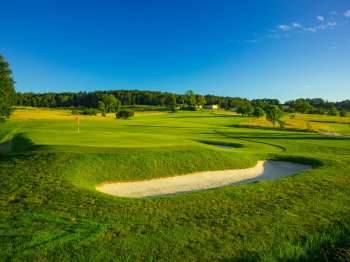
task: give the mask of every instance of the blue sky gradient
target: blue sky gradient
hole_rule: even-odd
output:
[[[257,98],[271,97],[286,100],[301,97],[321,97],[334,101],[350,99],[350,0],[297,0],[291,1],[271,0],[267,1],[255,0],[236,1],[228,0],[134,0],[122,1],[112,0],[40,1],[0,0],[2,12],[0,19],[2,27],[0,37],[0,51],[12,65],[17,91],[34,92],[86,91],[116,89],[140,89],[157,90],[181,93],[191,89],[198,93]]]

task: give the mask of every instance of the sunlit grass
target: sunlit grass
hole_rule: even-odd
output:
[[[91,117],[81,117],[81,131],[77,132],[68,110],[19,109],[11,120],[0,123],[0,137],[13,138],[14,152],[0,157],[0,254],[3,261],[76,261],[88,259],[98,261],[142,261],[146,260],[169,261],[214,261],[218,260],[257,261],[284,261],[307,260],[319,261],[339,258],[338,250],[350,243],[350,175],[350,140],[346,137],[330,137],[306,131],[301,132],[278,129],[243,128],[236,126],[248,120],[263,126],[269,124],[265,119],[242,118],[234,114],[219,111],[182,112],[151,115],[140,115],[129,120],[118,120],[113,118]],[[175,196],[144,199],[128,199],[108,196],[95,191],[96,184],[111,180],[139,180],[170,176],[208,170],[217,170],[248,167],[263,159],[293,161],[311,164],[314,168],[301,174],[283,179],[240,186],[231,186]],[[210,145],[210,143],[237,144],[238,148],[222,149]],[[302,116],[295,116],[296,120],[290,119],[295,128],[304,129]],[[330,128],[339,129],[345,124],[321,123]],[[29,120],[33,111],[37,118]],[[21,112],[28,117],[20,119]]]
[[[284,128],[300,130],[306,130],[316,132],[322,132],[337,133],[345,135],[350,135],[350,117],[331,116],[302,114],[294,113],[292,114],[287,114],[280,119],[284,123]],[[264,117],[259,118],[247,118],[239,123],[241,126],[262,127],[269,128],[273,127],[272,123]],[[275,127],[281,127],[278,123]]]

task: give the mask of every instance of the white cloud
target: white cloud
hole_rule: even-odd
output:
[[[297,22],[293,22],[292,25],[292,26],[296,28],[300,28],[303,26],[301,24]]]
[[[320,21],[324,21],[326,19],[322,16],[316,16],[316,19]]]
[[[290,26],[286,25],[279,25],[278,28],[279,29],[283,31],[288,31],[292,28]]]
[[[312,32],[317,32],[317,29],[313,27],[308,27],[304,29],[305,31]]]
[[[350,9],[343,13],[335,11],[329,11],[327,16],[320,16],[322,15],[315,16],[316,22],[312,24],[307,24],[301,23],[296,21],[277,25],[276,27],[265,30],[265,33],[258,34],[254,34],[251,39],[246,40],[243,42],[250,43],[255,43],[260,42],[267,39],[281,39],[289,37],[302,32],[307,33],[313,33],[320,32],[328,30],[332,30],[338,27],[348,24],[348,21],[344,19],[344,15],[345,17],[350,19]],[[337,45],[334,45],[330,48],[335,49]]]

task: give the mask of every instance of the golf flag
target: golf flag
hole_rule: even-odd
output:
[[[80,130],[80,117],[78,116],[75,117],[76,123],[77,131],[79,134]]]

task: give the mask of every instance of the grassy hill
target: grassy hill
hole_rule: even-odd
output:
[[[350,137],[330,137],[315,133],[272,129],[252,129],[238,126],[247,120],[236,115],[221,111],[209,111],[149,114],[138,114],[130,120],[117,120],[112,116],[81,116],[79,134],[76,130],[75,121],[69,110],[25,108],[17,110],[9,121],[0,123],[0,140],[13,139],[13,149],[11,153],[0,156],[0,259],[21,261],[30,260],[55,261],[60,260],[129,261],[160,260],[208,261],[217,260],[267,260],[271,261],[345,259],[349,251],[350,234]],[[96,191],[96,184],[111,180],[137,180],[170,176],[208,170],[216,170],[248,167],[263,159],[285,160],[310,164],[314,168],[298,175],[278,180],[239,186],[232,186],[174,196],[138,199],[112,197]],[[208,145],[212,143],[241,145],[231,149],[223,149]]]

